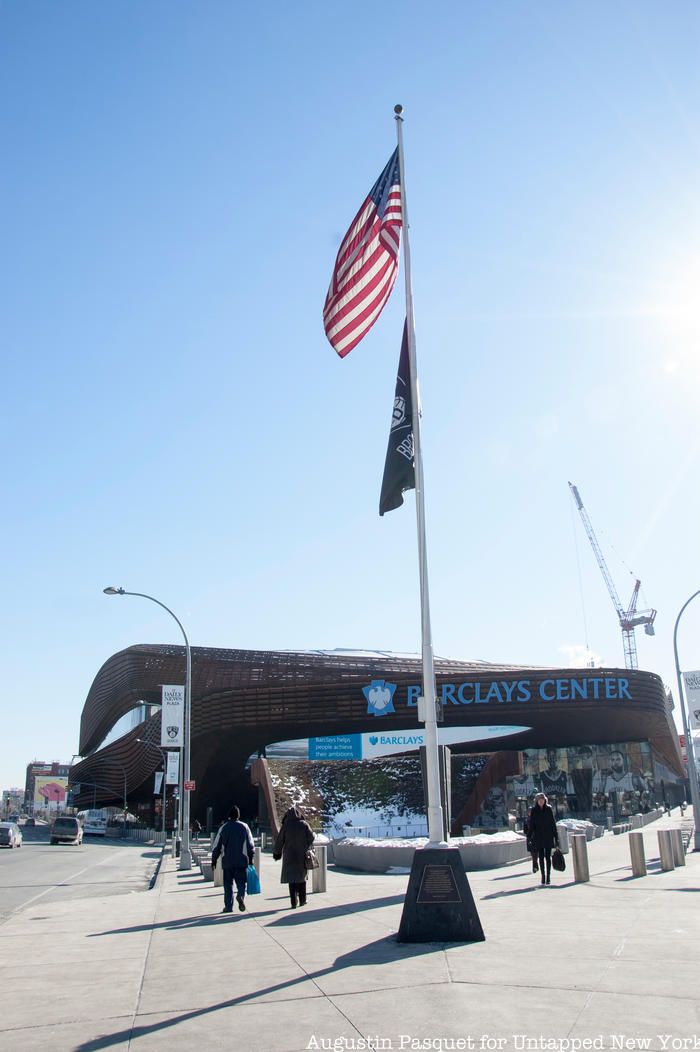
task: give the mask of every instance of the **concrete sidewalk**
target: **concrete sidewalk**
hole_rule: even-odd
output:
[[[652,860],[648,877],[632,879],[627,836],[607,836],[588,845],[591,882],[576,886],[569,866],[550,887],[540,888],[528,862],[468,875],[487,940],[478,944],[399,945],[395,942],[408,876],[369,875],[329,869],[327,894],[309,895],[307,907],[290,911],[286,886],[279,885],[279,864],[263,855],[261,895],[247,899],[248,912],[221,916],[222,893],[193,872],[180,874],[166,858],[155,890],[126,896],[31,906],[0,926],[0,977],[3,992],[0,1048],[13,1052],[87,1052],[98,1049],[178,1052],[201,1047],[249,1052],[300,1052],[307,1049],[447,1050],[460,1048],[486,1052],[543,1049],[576,1052],[577,1048],[700,1050],[700,1006],[696,983],[700,954],[700,854],[688,853],[686,866],[664,874]],[[664,818],[644,830],[647,860],[658,859],[656,829],[679,826],[677,818]]]

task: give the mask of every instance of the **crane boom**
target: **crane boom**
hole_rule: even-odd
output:
[[[625,667],[632,669],[638,668],[636,642],[634,632],[635,627],[643,625],[647,635],[653,635],[656,610],[637,611],[637,602],[641,584],[637,578],[630,601],[626,610],[623,607],[588,515],[582,501],[577,487],[569,481],[570,489],[583,523],[587,535],[617,614],[622,633]]]

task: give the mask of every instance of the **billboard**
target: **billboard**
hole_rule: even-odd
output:
[[[33,798],[35,807],[56,808],[65,807],[68,783],[68,776],[44,775],[35,777]]]

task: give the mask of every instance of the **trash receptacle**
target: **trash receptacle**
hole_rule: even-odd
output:
[[[327,888],[327,845],[315,843],[314,850],[319,862],[318,868],[311,870],[311,889],[312,893],[326,892]]]

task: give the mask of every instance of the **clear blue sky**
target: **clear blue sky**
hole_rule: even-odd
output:
[[[437,655],[566,666],[589,645],[607,666],[624,664],[617,619],[570,498],[566,480],[578,483],[624,602],[632,590],[631,568],[642,578],[645,604],[658,609],[656,638],[638,633],[640,664],[673,684],[672,629],[679,607],[700,584],[698,440],[700,301],[700,7],[694,2],[355,3],[87,2],[0,3],[2,306],[3,563],[2,588],[3,689],[0,788],[21,783],[31,758],[68,760],[77,748],[80,713],[94,675],[109,655],[135,642],[178,642],[177,626],[152,603],[102,596],[107,583],[155,595],[176,610],[195,645],[253,648],[374,648],[418,651],[420,640],[414,501],[380,520],[377,510],[403,318],[402,279],[372,333],[342,362],[325,342],[320,313],[340,237],[395,145],[393,104],[403,102],[421,392],[433,635]],[[700,601],[685,614],[679,644],[684,667],[700,668]]]

